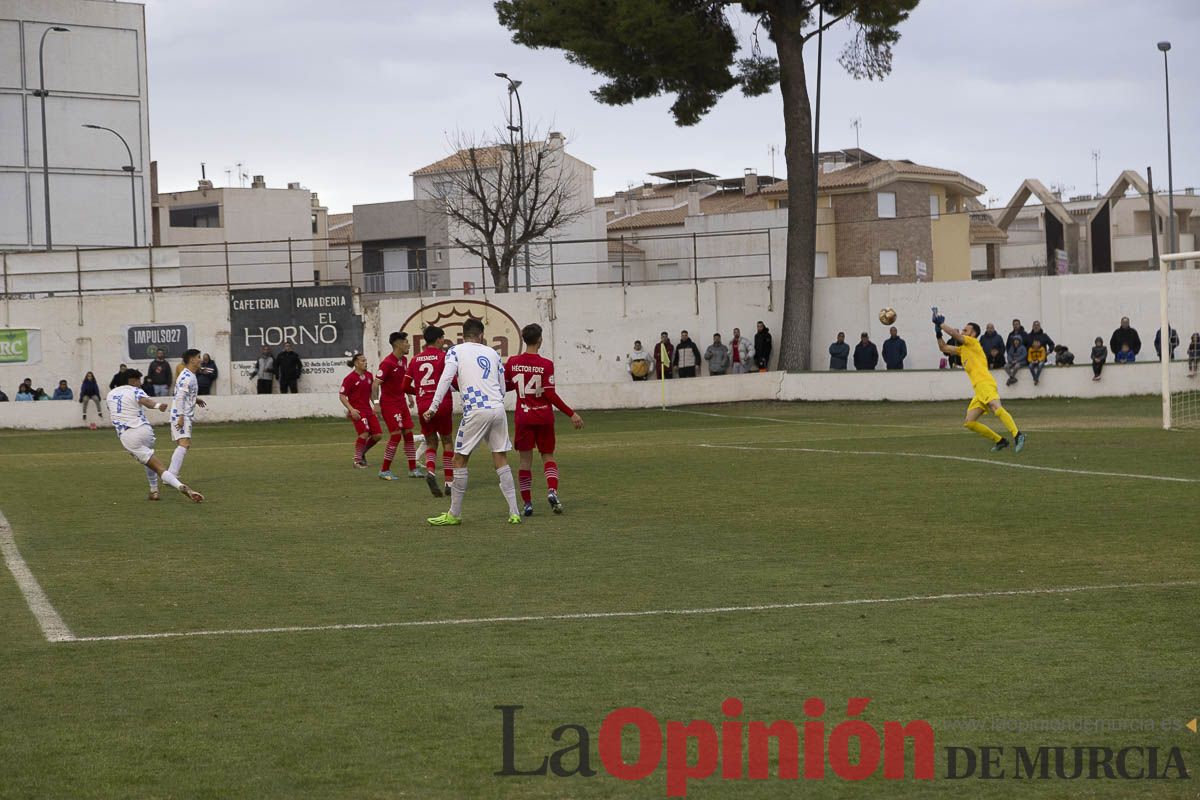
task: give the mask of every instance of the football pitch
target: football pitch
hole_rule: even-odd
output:
[[[584,412],[585,430],[557,427],[564,515],[551,515],[538,462],[534,471],[535,516],[511,527],[487,454],[473,457],[463,526],[433,529],[423,520],[447,508],[419,479],[377,480],[381,446],[367,454],[372,470],[352,469],[352,428],[344,421],[320,420],[205,426],[201,415],[182,477],[208,497],[196,506],[165,487],[161,503],[147,503],[143,472],[107,431],[0,432],[1,508],[21,559],[47,601],[27,603],[28,583],[0,570],[0,797],[326,798],[665,797],[668,755],[645,779],[628,781],[610,775],[597,751],[602,721],[617,708],[641,706],[661,722],[706,720],[721,732],[726,697],[742,700],[741,720],[809,722],[805,700],[821,697],[826,738],[845,720],[849,698],[871,698],[860,718],[882,734],[885,721],[927,720],[936,737],[934,779],[914,780],[912,743],[904,779],[845,780],[828,766],[822,779],[784,780],[772,755],[770,779],[722,779],[722,767],[687,783],[688,797],[1195,797],[1200,791],[1200,737],[1184,726],[1200,712],[1200,432],[1162,432],[1157,399],[1016,401],[1006,404],[1030,439],[1024,453],[989,453],[989,443],[959,427],[966,403],[754,403],[661,410]],[[1088,777],[1013,778],[1017,748],[1140,748],[1132,772],[1157,751],[1159,780]],[[504,714],[513,721],[510,766],[527,773],[586,734],[589,776],[505,775]],[[1000,747],[1004,779],[981,779],[983,754],[970,777],[948,777],[950,748],[959,748],[954,772],[983,747]],[[623,760],[638,760],[637,728],[627,727]],[[160,458],[170,456],[168,429],[156,414]],[[554,765],[578,772],[578,746]],[[1166,767],[1175,747],[1190,779]],[[41,623],[63,626],[50,642]],[[703,760],[694,741],[686,758]]]

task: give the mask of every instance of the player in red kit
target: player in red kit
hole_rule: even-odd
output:
[[[371,400],[373,380],[367,368],[366,357],[361,353],[357,353],[347,362],[353,369],[343,380],[339,396],[340,401],[347,411],[347,417],[353,422],[357,435],[355,447],[354,466],[361,469],[366,468],[365,454],[381,437],[381,430],[379,422],[371,406]]]
[[[407,391],[416,395],[417,410],[421,420],[421,432],[425,440],[425,479],[433,495],[439,497],[444,494],[436,479],[436,462],[439,439],[443,451],[442,458],[445,487],[445,495],[449,496],[449,486],[453,479],[453,431],[452,402],[448,393],[431,420],[426,420],[423,415],[429,408],[445,365],[445,353],[443,349],[445,334],[442,328],[432,325],[425,328],[423,336],[426,347],[409,361]]]
[[[517,393],[514,446],[519,452],[519,487],[526,517],[533,515],[531,496],[533,450],[536,445],[541,456],[548,489],[548,500],[554,513],[562,514],[564,508],[557,495],[558,471],[554,456],[555,445],[554,408],[569,416],[576,430],[583,427],[583,420],[557,394],[554,384],[554,363],[539,354],[542,338],[542,327],[537,324],[529,324],[521,330],[526,352],[509,358],[505,367],[506,388]]]
[[[425,473],[417,467],[415,456],[415,444],[412,430],[413,422],[405,389],[409,379],[407,373],[409,345],[408,334],[403,332],[392,332],[388,338],[393,351],[382,360],[374,379],[373,392],[377,397],[378,406],[389,436],[379,478],[390,481],[399,479],[389,469],[402,440],[410,477],[425,478]]]

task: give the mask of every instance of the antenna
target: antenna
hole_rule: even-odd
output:
[[[239,188],[244,188],[245,184],[244,182],[248,175],[243,169],[244,163],[239,161],[235,163],[237,170],[239,181]]]
[[[226,185],[227,187],[231,186],[231,182],[232,170],[227,168],[224,171],[226,175]]]
[[[778,146],[771,144],[768,149],[771,165],[771,175],[774,179],[776,175],[775,170],[775,157],[778,151]]]
[[[856,143],[856,149],[861,149],[859,139],[860,130],[862,125],[862,121],[861,117],[856,117],[851,119],[850,126],[855,129]]]
[[[201,178],[202,180],[206,179],[206,166],[205,162],[201,162]]]
[[[1099,198],[1099,187],[1098,172],[1100,157],[1100,151],[1094,148],[1091,152],[1091,156],[1094,163],[1095,173],[1095,196]]]

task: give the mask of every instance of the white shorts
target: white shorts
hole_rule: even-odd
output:
[[[170,428],[172,436],[172,441],[177,441],[184,438],[190,439],[192,435],[193,420],[187,417],[183,417],[184,422],[182,432],[177,428],[176,423],[171,423]]]
[[[454,449],[457,454],[470,455],[482,441],[486,440],[492,453],[507,452],[513,448],[508,434],[507,414],[503,407],[472,409],[462,420],[458,429]]]
[[[140,426],[128,429],[120,435],[120,441],[127,451],[140,463],[144,465],[154,456],[155,435],[153,429],[150,425],[140,425]]]

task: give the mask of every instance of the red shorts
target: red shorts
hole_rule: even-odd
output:
[[[365,412],[359,410],[361,417],[357,421],[347,415],[351,420],[355,428],[356,432],[360,435],[367,433],[378,436],[382,433],[379,421],[375,414],[369,411]]]
[[[428,439],[435,435],[442,437],[451,437],[453,430],[453,414],[451,401],[447,399],[442,404],[432,420],[426,421],[422,414],[420,427],[422,435]]]
[[[517,424],[515,432],[514,447],[518,452],[532,451],[535,447],[541,453],[553,453],[555,449],[555,427],[552,423],[535,425]]]
[[[397,404],[380,402],[380,408],[384,423],[389,433],[394,433],[400,430],[412,430],[413,422],[407,403],[402,402]]]

